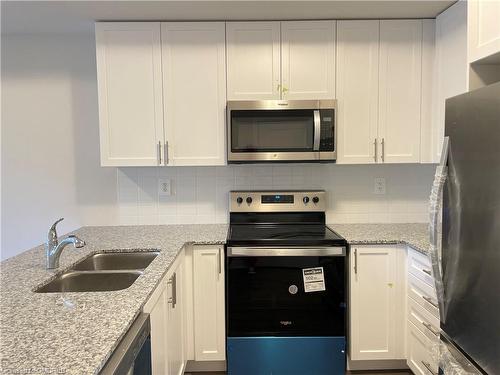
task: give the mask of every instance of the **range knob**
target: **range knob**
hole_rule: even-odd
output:
[[[247,197],[246,200],[246,202],[247,204],[251,204],[252,202],[252,198],[251,197]]]
[[[237,197],[236,201],[237,201],[238,204],[241,204],[243,202],[243,198],[241,197]]]
[[[310,201],[310,198],[306,196],[304,197],[303,198],[303,203],[306,204]]]
[[[315,204],[319,202],[319,198],[316,196],[312,198],[312,200]]]

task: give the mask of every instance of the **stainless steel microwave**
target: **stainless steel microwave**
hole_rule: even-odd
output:
[[[228,101],[227,108],[228,163],[285,162],[334,162],[336,158],[336,100],[264,100],[262,101]]]

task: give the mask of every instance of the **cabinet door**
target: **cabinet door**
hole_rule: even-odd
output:
[[[468,1],[468,18],[469,40],[469,62],[473,62],[487,57],[496,54],[500,53],[500,2],[497,0],[475,0],[473,1]],[[499,61],[497,55],[495,61]]]
[[[422,20],[381,20],[380,25],[379,108],[379,134],[380,160],[389,163],[410,163],[419,162],[420,158],[421,95],[422,37]]]
[[[184,371],[185,360],[184,355],[184,309],[185,304],[184,300],[183,279],[183,265],[180,261],[177,266],[171,273],[168,279],[168,297],[167,302],[168,306],[167,319],[167,353],[169,374],[174,375],[182,375]]]
[[[153,301],[148,301],[144,309],[145,312],[150,314],[151,331],[151,344],[152,366],[152,375],[163,375],[168,372],[167,353],[167,320],[166,318],[168,313],[167,300],[167,293],[166,282],[164,279],[150,298],[155,300]]]
[[[280,72],[280,22],[227,22],[226,27],[227,53],[227,76],[228,100],[247,100],[280,99]]]
[[[173,22],[162,24],[162,41],[165,129],[167,142],[165,155],[168,165],[182,166],[225,165],[225,115],[226,93],[225,42],[225,25],[221,22]]]
[[[160,147],[163,142],[163,123],[162,100],[161,65],[160,22],[105,22],[95,24],[96,44],[101,160],[101,166],[155,166],[159,164]]]
[[[225,360],[225,306],[224,283],[224,251],[222,247],[216,246],[196,246],[193,251],[193,276],[194,298],[194,317],[195,361]]]
[[[291,21],[281,23],[282,98],[285,99],[296,99],[300,100],[315,99],[335,99],[335,21]]]
[[[399,359],[404,358],[404,345],[405,341],[404,322],[404,308],[405,304],[404,285],[404,259],[400,262],[401,258],[397,252],[405,253],[403,249],[396,248],[374,247],[363,246],[351,248],[350,261],[350,317],[351,341],[350,360],[358,360]]]
[[[379,42],[379,21],[338,21],[337,26],[337,124],[337,144],[338,150],[337,163],[354,164],[360,163],[364,164],[376,162],[377,125],[378,121],[378,76]]]

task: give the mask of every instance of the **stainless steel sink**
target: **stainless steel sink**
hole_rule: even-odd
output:
[[[111,272],[95,271],[77,271],[71,270],[63,273],[47,284],[34,291],[38,293],[63,292],[90,292],[113,291],[125,289],[132,285],[134,282],[143,272],[139,270],[115,271]]]
[[[77,263],[72,269],[81,271],[94,270],[96,271],[101,270],[136,270],[144,269],[155,259],[159,252],[155,251],[143,251],[141,252],[116,252],[98,253],[90,256]]]

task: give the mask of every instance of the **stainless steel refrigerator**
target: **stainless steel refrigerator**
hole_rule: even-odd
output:
[[[431,243],[436,250],[439,237],[442,242],[441,251],[431,251],[440,307],[442,336],[440,367],[442,373],[449,374],[456,369],[456,374],[475,373],[500,374],[500,82],[447,100],[445,116],[445,132],[447,148],[443,153],[441,164],[437,169],[433,191],[440,213],[442,208],[442,226],[437,224],[437,215],[431,215]],[[435,189],[441,180],[441,189]],[[431,198],[431,214],[434,206]]]

